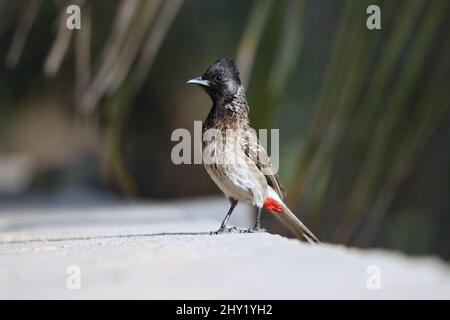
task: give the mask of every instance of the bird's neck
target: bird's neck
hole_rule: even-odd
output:
[[[227,98],[217,99],[214,102],[213,109],[217,117],[236,117],[248,119],[249,107],[248,103],[246,99],[245,90],[243,86],[241,85],[236,93],[232,96]]]

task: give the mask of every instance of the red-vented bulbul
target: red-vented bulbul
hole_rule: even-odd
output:
[[[227,58],[222,58],[209,67],[207,71],[200,77],[189,80],[187,84],[194,84],[203,88],[212,100],[213,105],[202,127],[203,136],[202,151],[204,165],[209,175],[230,201],[231,206],[222,223],[217,233],[229,231],[226,225],[238,201],[248,202],[258,208],[255,227],[248,231],[261,231],[260,225],[261,209],[264,208],[278,217],[294,234],[297,238],[311,242],[320,242],[317,238],[289,209],[283,202],[285,191],[280,179],[265,150],[259,143],[254,129],[249,125],[249,106],[246,99],[244,87],[241,83],[238,70],[233,61]]]

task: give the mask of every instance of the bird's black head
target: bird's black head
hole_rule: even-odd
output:
[[[187,82],[189,84],[195,84],[201,86],[208,94],[214,102],[221,103],[225,103],[233,99],[241,86],[241,83],[238,70],[234,62],[228,58],[222,58],[209,67],[207,71],[200,77],[192,79]]]

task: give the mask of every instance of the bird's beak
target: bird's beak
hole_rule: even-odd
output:
[[[198,78],[194,78],[188,81],[187,80],[187,84],[193,84],[201,86],[206,86],[207,88],[210,84],[208,80],[205,80],[200,77],[196,77]]]

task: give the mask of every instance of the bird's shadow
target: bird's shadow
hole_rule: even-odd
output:
[[[90,240],[122,238],[152,237],[165,236],[190,235],[216,235],[213,231],[208,232],[163,232],[159,233],[137,234],[130,234],[114,235],[98,236],[76,237],[63,238],[45,239],[16,240],[10,241],[0,241],[0,244],[8,244],[6,245],[15,244],[25,244],[47,242],[58,242],[69,241]]]

